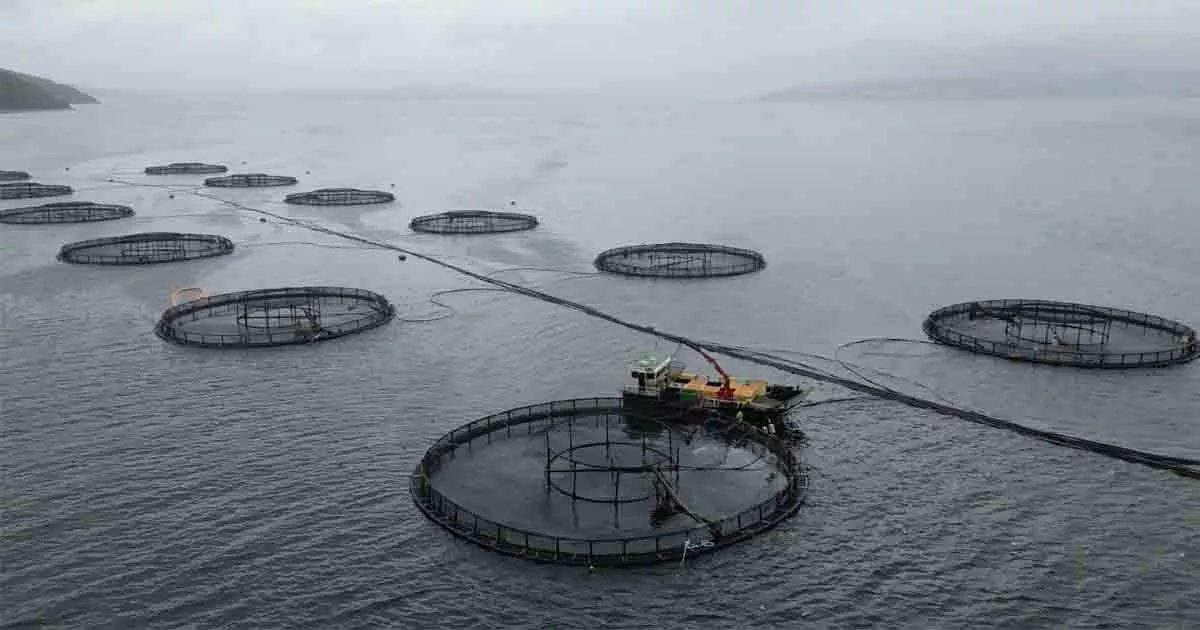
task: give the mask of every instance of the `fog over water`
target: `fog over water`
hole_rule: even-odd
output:
[[[664,0],[659,2],[562,0],[515,0],[499,3],[482,0],[255,0],[176,0],[149,4],[138,0],[7,0],[0,9],[0,59],[5,66],[89,87],[190,90],[387,89],[426,85],[465,85],[488,90],[552,92],[577,91],[684,96],[742,97],[802,84],[875,78],[1056,71],[1091,72],[1104,68],[1193,70],[1200,48],[1200,3],[1184,0],[1092,0],[1083,5],[1016,0],[865,0],[735,3],[706,0]]]

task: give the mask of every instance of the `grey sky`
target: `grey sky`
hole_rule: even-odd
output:
[[[488,88],[635,89],[715,94],[753,93],[809,81],[896,74],[931,74],[1049,67],[1086,68],[1092,64],[1179,68],[1200,65],[1200,0],[576,0],[0,0],[0,65],[90,87],[157,87],[166,89],[329,88],[413,84],[469,84]]]

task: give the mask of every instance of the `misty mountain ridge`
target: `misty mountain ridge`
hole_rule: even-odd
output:
[[[1091,72],[999,72],[950,76],[895,78],[807,84],[765,94],[760,98],[769,101],[828,99],[939,99],[1098,98],[1200,98],[1200,70],[1104,70]]]
[[[9,112],[51,110],[70,110],[74,104],[94,104],[98,102],[95,98],[73,87],[55,82],[43,77],[18,72],[0,67],[0,112]]]
[[[419,84],[381,85],[364,80],[361,84],[333,83],[319,87],[299,87],[255,85],[236,89],[197,87],[173,87],[134,88],[120,87],[97,89],[100,94],[136,96],[194,98],[228,98],[261,97],[301,98],[337,100],[394,100],[398,99],[429,100],[523,99],[552,92],[546,92],[494,89],[456,84]]]

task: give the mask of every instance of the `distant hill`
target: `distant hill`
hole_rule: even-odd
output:
[[[45,78],[0,68],[0,112],[71,109],[73,104],[93,104],[98,102],[95,98],[72,87],[54,82]]]
[[[999,73],[990,75],[896,79],[803,85],[763,95],[761,100],[774,101],[857,99],[932,99],[947,98],[972,99],[1121,98],[1156,97],[1200,97],[1200,71],[1148,71],[1140,72],[1113,71],[1089,73]]]

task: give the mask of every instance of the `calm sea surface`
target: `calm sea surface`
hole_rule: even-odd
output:
[[[197,177],[146,178],[143,167],[173,161],[221,161],[236,171],[297,175],[303,188],[350,186],[394,190],[400,202],[367,209],[287,207],[279,189],[220,192],[226,198],[437,255],[482,271],[527,267],[587,271],[598,250],[657,240],[711,241],[758,249],[770,264],[757,276],[683,283],[512,270],[502,275],[663,329],[745,346],[832,355],[840,344],[867,337],[921,338],[921,318],[937,306],[976,298],[1039,297],[1124,307],[1200,324],[1200,101],[639,105],[574,101],[451,101],[315,98],[113,97],[76,111],[0,116],[0,168],[29,170],[38,181],[76,186],[76,198],[132,204],[138,217],[109,223],[0,228],[0,627],[9,628],[1097,628],[1200,628],[1200,482],[871,399],[810,408],[799,418],[812,439],[804,455],[813,475],[810,499],[795,519],[762,538],[680,566],[593,572],[509,560],[452,540],[411,506],[406,477],[428,444],[450,429],[486,413],[544,400],[616,393],[631,353],[670,346],[570,311],[512,295],[476,291],[443,296],[457,314],[428,324],[403,322],[327,344],[253,351],[202,351],[166,345],[151,330],[172,289],[197,285],[212,293],[277,285],[334,284],[382,291],[409,320],[444,312],[427,299],[434,291],[478,285],[431,265],[281,224],[185,192]],[[896,375],[886,382],[919,393],[918,382],[950,400],[1024,423],[1162,453],[1200,457],[1200,363],[1172,369],[1101,373],[1020,365],[917,343],[875,342],[845,348],[840,357]],[[134,231],[199,231],[227,235],[239,245],[233,256],[192,263],[109,269],[55,263],[62,243]],[[439,209],[505,206],[511,199],[544,222],[536,232],[477,238],[420,237],[406,228],[412,216]],[[772,370],[728,360],[733,373],[783,379]],[[110,183],[109,178],[182,186],[177,190]],[[821,384],[818,397],[846,395]]]

